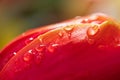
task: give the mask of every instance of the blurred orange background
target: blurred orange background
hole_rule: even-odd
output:
[[[4,46],[14,38],[18,35],[19,35],[29,29],[49,24],[58,22],[64,20],[68,19],[73,18],[76,16],[83,16],[94,13],[99,12],[101,12],[107,14],[112,17],[116,19],[120,20],[120,1],[118,0],[0,0],[0,49]]]

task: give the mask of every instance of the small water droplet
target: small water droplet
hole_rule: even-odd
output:
[[[63,29],[68,32],[73,30],[73,26],[72,25],[71,26],[67,26]]]
[[[14,52],[12,53],[15,55],[18,53]]]
[[[33,42],[34,37],[33,39],[32,37],[28,39],[24,42],[27,44],[31,42],[32,40]]]
[[[88,19],[84,19],[80,22],[83,23],[89,23],[91,21]]]
[[[97,20],[98,16],[94,15],[91,15],[90,18],[90,20],[95,21],[93,20]]]
[[[40,35],[38,38],[41,44],[42,42],[43,44],[43,37],[42,39]]]
[[[29,50],[28,53],[32,54],[33,52],[32,51],[34,50]]]
[[[60,32],[57,34],[61,37],[63,37],[63,33],[61,32]]]
[[[120,44],[115,45],[118,47],[120,47]]]
[[[29,50],[24,54],[23,59],[23,60],[27,62],[31,60],[33,55],[33,51],[31,50]]]
[[[41,45],[38,45],[35,49],[40,52],[44,51],[46,47],[47,46],[43,44],[39,44]]]
[[[60,45],[58,44],[52,44],[53,47],[58,47]]]
[[[85,22],[89,22],[89,19],[84,19]]]
[[[99,30],[98,26],[96,25],[92,26],[94,27],[89,27],[87,31],[88,36],[93,36],[97,34]]]
[[[49,45],[47,48],[49,52],[53,53],[55,50],[59,45],[60,44],[51,44],[53,45]]]
[[[119,38],[115,38],[115,45],[114,43],[115,47],[120,47],[120,39]]]

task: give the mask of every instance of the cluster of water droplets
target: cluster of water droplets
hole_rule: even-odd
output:
[[[55,43],[53,44],[48,44],[50,45],[46,44],[48,45],[42,44],[40,44],[35,47],[33,48],[35,49],[31,49],[29,50],[25,53],[24,54],[23,59],[25,62],[29,62],[33,61],[37,64],[39,64],[44,57],[44,56],[46,52],[53,53],[54,53],[55,49],[60,45]]]
[[[40,51],[36,51],[39,49],[35,50],[37,49],[32,49],[28,50],[25,54],[24,52],[23,59],[24,61],[30,63],[34,61],[34,62],[38,64],[39,63],[40,63],[42,57],[42,53]]]

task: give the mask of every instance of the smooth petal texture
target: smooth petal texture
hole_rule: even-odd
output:
[[[119,70],[120,64],[120,45],[119,47],[120,41],[120,31],[119,24],[104,15],[99,14],[95,14],[93,15],[81,18],[72,19],[72,20],[57,24],[48,26],[48,27],[43,28],[39,29],[39,28],[32,31],[27,31],[29,32],[25,33],[26,37],[21,36],[10,44],[9,46],[2,50],[0,54],[4,56],[3,58],[0,58],[1,63],[5,62],[6,63],[1,67],[2,69],[0,73],[0,80],[120,80],[120,68]],[[33,40],[29,43],[27,45],[21,45],[23,46],[17,45],[23,42],[25,44],[25,40],[29,39],[31,36],[35,36]],[[12,53],[8,51],[10,50],[17,53],[15,55],[10,57],[10,59],[6,62],[3,60]],[[19,47],[17,50],[16,45]]]

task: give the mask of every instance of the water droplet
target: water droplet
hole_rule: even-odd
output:
[[[119,38],[115,38],[115,45],[114,43],[115,47],[120,47],[120,39]]]
[[[96,25],[92,26],[94,27],[89,27],[87,31],[88,36],[93,36],[97,34],[99,30],[98,26]]]
[[[61,37],[63,37],[63,33],[61,32],[60,32],[57,34]]]
[[[41,45],[38,45],[35,49],[40,52],[44,51],[44,50],[46,47],[47,46],[43,44],[39,44]]]
[[[74,25],[73,27],[71,24],[71,26],[67,26],[63,29],[68,32],[73,30]]]
[[[52,47],[58,47],[60,45],[58,44],[52,44]]]
[[[31,50],[30,50],[26,52],[23,57],[24,61],[28,62],[29,61],[31,60],[33,55],[33,51]]]
[[[120,47],[120,44],[115,45],[118,47]]]
[[[65,33],[68,33],[68,38],[70,39],[72,31],[73,31],[73,27],[75,26],[70,25],[72,26],[68,26],[63,29],[67,32]]]
[[[60,44],[51,44],[53,45],[49,45],[47,48],[49,52],[53,53],[55,50],[59,45]]]
[[[83,23],[89,23],[91,21],[88,19],[84,19],[80,22]]]
[[[91,15],[90,18],[90,20],[95,21],[93,20],[97,20],[98,16],[94,15]]]
[[[34,37],[33,39],[32,37],[28,39],[24,42],[27,44],[31,42],[32,40],[33,42]]]
[[[42,42],[43,44],[43,38],[40,36],[38,36],[38,38],[41,44]]]
[[[18,53],[14,52],[12,53],[15,55]]]
[[[89,19],[84,19],[85,22],[89,22]]]
[[[27,52],[32,54],[32,51],[34,50],[30,50]]]

